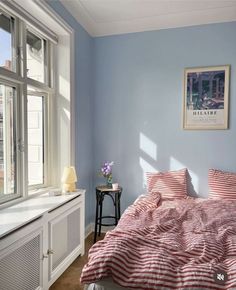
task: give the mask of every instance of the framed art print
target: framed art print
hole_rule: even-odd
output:
[[[225,66],[206,67],[198,68],[187,68],[184,72],[184,89],[183,112],[183,129],[228,129],[228,110],[229,88],[229,81],[230,65]]]

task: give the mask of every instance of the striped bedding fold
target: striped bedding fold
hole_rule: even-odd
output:
[[[124,212],[117,227],[106,234],[104,240],[98,242],[89,250],[89,259],[82,272],[81,282],[88,284],[111,276],[114,282],[129,289],[166,289],[216,289],[236,289],[236,201],[194,199],[160,200],[160,194],[150,194],[139,199]],[[228,279],[224,285],[217,284],[213,278],[216,269],[224,270],[228,274]]]

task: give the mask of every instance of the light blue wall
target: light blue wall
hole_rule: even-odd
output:
[[[59,1],[53,1],[51,0],[47,3],[75,30],[75,102],[76,112],[75,116],[76,132],[76,168],[79,179],[78,184],[80,188],[86,188],[86,194],[85,200],[86,206],[85,210],[86,214],[85,219],[86,226],[92,220],[94,219],[94,214],[91,210],[91,205],[94,201],[93,176],[93,164],[92,153],[93,149],[92,132],[92,85],[91,87],[92,79],[92,64],[93,40],[64,7]]]
[[[174,170],[179,168],[186,167],[190,170],[194,190],[201,196],[208,196],[207,178],[208,168],[217,168],[236,172],[236,96],[235,68],[236,64],[236,22],[157,31],[96,38],[92,39],[58,1],[50,1],[50,5],[75,29],[76,43],[75,75],[76,83],[76,123],[77,127],[76,144],[76,163],[80,178],[79,186],[87,189],[86,200],[86,225],[94,221],[94,208],[95,204],[94,187],[105,180],[96,176],[101,164],[104,160],[111,160],[115,162],[113,169],[114,181],[118,182],[123,186],[122,205],[122,211],[139,195],[145,191],[144,173],[148,170]],[[230,130],[214,131],[185,131],[181,129],[183,78],[183,71],[185,67],[221,65],[231,64],[231,75],[229,125]],[[111,213],[112,209],[108,205],[107,212]]]
[[[217,168],[236,172],[236,83],[235,79],[236,57],[236,22],[223,24],[207,25],[176,29],[172,29],[107,37],[96,38],[94,50],[94,66],[95,70],[93,103],[94,113],[94,150],[95,154],[94,169],[98,169],[103,160],[114,160],[114,179],[123,186],[122,207],[123,211],[139,194],[145,192],[144,177],[144,172],[153,168],[157,170],[173,170],[185,167],[189,168],[195,191],[201,196],[208,196],[208,186],[207,177],[209,168]],[[231,64],[231,75],[229,124],[230,130],[212,131],[186,131],[181,128],[183,81],[183,70],[187,67],[224,65]],[[95,184],[101,182],[94,172]]]

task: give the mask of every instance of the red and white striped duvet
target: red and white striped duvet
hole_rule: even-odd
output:
[[[226,289],[236,289],[236,202],[221,200],[184,199],[172,201],[160,201],[159,195],[155,194],[141,198],[133,205],[128,208],[123,215],[117,227],[112,231],[108,232],[103,240],[98,242],[90,249],[89,260],[82,273],[81,282],[88,284],[109,276],[118,284],[129,289]],[[217,285],[212,276],[217,268],[228,272],[228,281],[223,285]]]

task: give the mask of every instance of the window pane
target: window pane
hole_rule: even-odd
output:
[[[29,186],[35,185],[39,185],[44,183],[44,119],[43,115],[44,105],[44,97],[41,97],[32,95],[28,95],[28,154],[28,170]]]
[[[13,62],[13,49],[12,38],[13,32],[14,20],[11,18],[5,15],[0,11],[0,66],[9,70],[13,70],[14,69]]]
[[[16,147],[15,124],[15,89],[6,85],[0,84],[0,197],[3,197],[3,195],[16,193]]]
[[[26,45],[27,53],[27,77],[28,77],[41,82],[44,82],[44,55],[45,40],[42,39],[37,36],[31,32],[27,30],[27,47]]]

